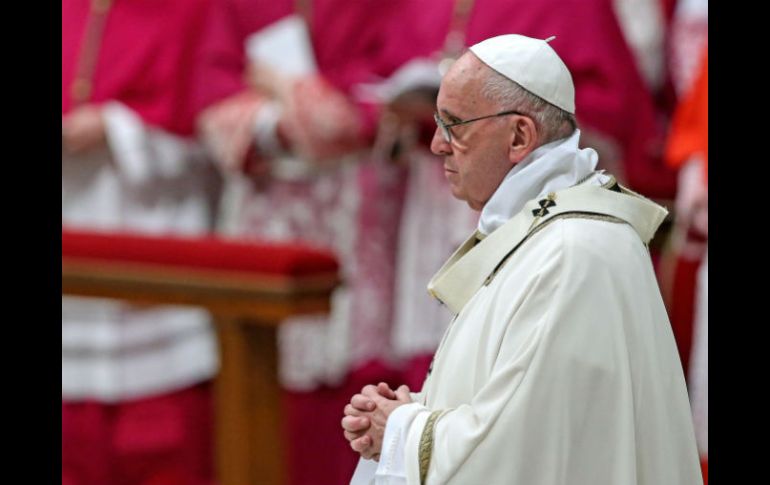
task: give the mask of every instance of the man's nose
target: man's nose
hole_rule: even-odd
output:
[[[437,127],[432,138],[430,148],[432,153],[436,155],[445,156],[451,154],[451,144],[445,140],[444,136],[439,127]]]

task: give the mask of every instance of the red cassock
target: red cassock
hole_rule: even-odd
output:
[[[670,130],[670,134],[666,148],[666,160],[672,167],[679,168],[694,155],[700,156],[704,162],[704,180],[708,181],[708,50],[706,46],[702,55],[701,66],[695,82],[677,108],[673,118]]]
[[[180,135],[192,135],[196,111],[191,98],[202,31],[210,0],[62,0],[62,114],[69,112],[77,102],[73,97],[73,90],[83,95],[83,100],[97,104],[112,100],[120,101],[140,115],[146,123]],[[99,13],[99,7],[91,7],[105,4],[105,13]]]
[[[62,0],[62,116],[80,104],[118,101],[138,114],[144,124],[181,136],[193,135],[195,112],[191,99],[193,79],[201,32],[210,0]],[[191,485],[209,483],[213,478],[211,382],[200,382],[184,388],[131,399],[107,402],[94,398],[62,401],[62,483],[74,485],[101,483]]]
[[[675,111],[666,147],[666,161],[672,167],[680,169],[694,157],[698,157],[702,162],[703,173],[702,182],[707,185],[708,177],[708,51],[705,47],[698,75]],[[685,372],[689,370],[694,324],[695,304],[697,289],[697,273],[702,257],[695,257],[684,254],[679,247],[680,253],[676,255],[676,265],[672,283],[670,311],[673,328]],[[700,241],[705,237],[692,229],[687,236]]]
[[[704,257],[693,259],[681,252],[677,255],[675,271],[672,284],[671,321],[684,368],[688,376],[688,381],[705,485],[708,478],[708,456],[707,447],[708,425],[708,373],[707,340],[703,338],[703,333],[707,333],[707,301],[708,291],[701,278],[704,267]],[[708,46],[704,45],[697,76],[675,111],[666,148],[666,160],[672,167],[681,168],[695,157],[700,160],[703,172],[700,180],[707,188],[708,176]],[[704,236],[690,233],[690,237],[704,238]]]

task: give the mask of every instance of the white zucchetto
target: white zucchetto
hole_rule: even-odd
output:
[[[505,77],[517,83],[526,90],[569,113],[575,114],[575,94],[574,85],[569,71],[562,60],[549,44],[553,37],[546,40],[536,39],[516,34],[508,34],[489,38],[469,48],[482,62]]]

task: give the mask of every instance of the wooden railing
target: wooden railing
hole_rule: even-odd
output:
[[[216,461],[219,484],[223,485],[282,484],[285,478],[284,438],[281,431],[282,419],[277,371],[276,329],[282,320],[291,315],[328,312],[331,293],[339,283],[336,262],[330,254],[299,246],[281,246],[208,239],[157,238],[123,234],[98,234],[62,230],[62,294],[113,298],[141,304],[183,304],[204,307],[212,313],[219,338],[220,368],[215,384]]]

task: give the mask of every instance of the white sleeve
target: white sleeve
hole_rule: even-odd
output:
[[[176,177],[188,170],[190,162],[201,154],[200,148],[195,142],[146,125],[138,114],[120,102],[112,101],[103,105],[103,116],[108,146],[119,169],[132,184],[142,184],[155,177]]]
[[[415,420],[426,419],[430,412],[421,404],[415,402],[400,406],[388,417],[386,425],[379,462],[361,458],[349,485],[407,485],[407,459],[406,450],[407,438],[412,424]]]
[[[378,465],[377,461],[360,458],[358,464],[350,481],[350,485],[374,485],[374,481],[375,473]]]
[[[424,421],[431,412],[420,403],[416,402],[399,407],[388,417],[379,462],[375,476],[375,485],[407,485],[407,461],[408,457],[407,439],[412,423],[416,420]]]

